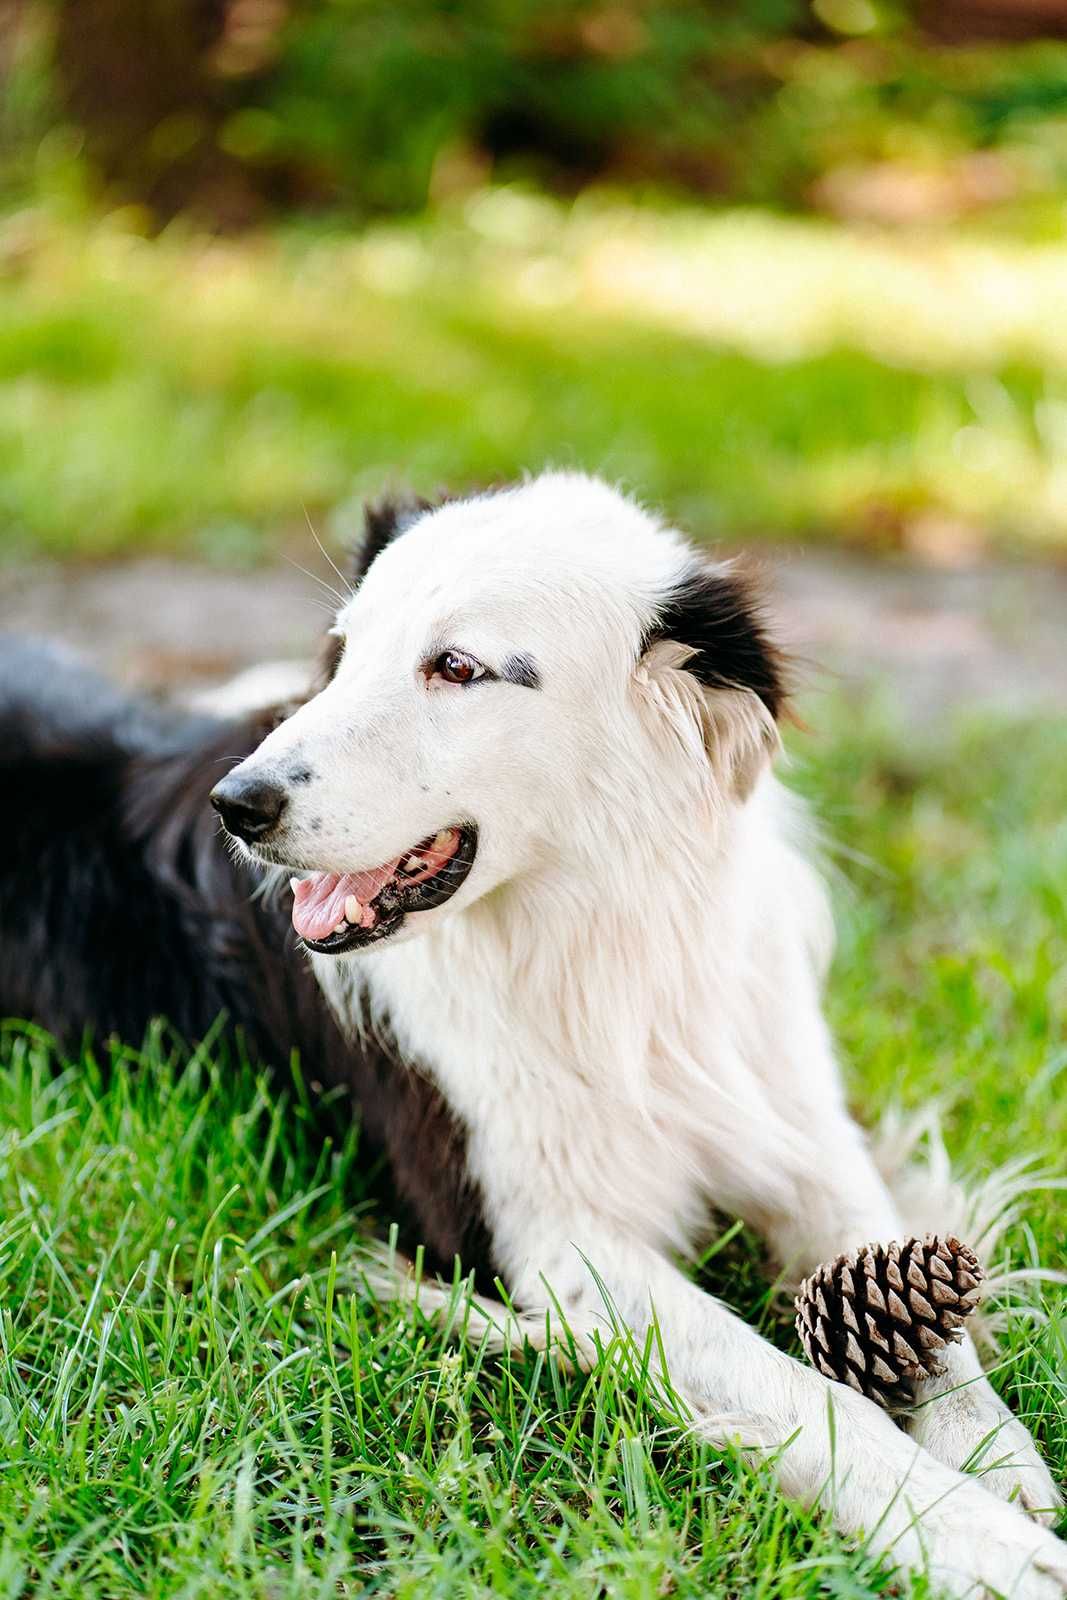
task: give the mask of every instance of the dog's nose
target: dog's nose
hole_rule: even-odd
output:
[[[220,781],[211,792],[210,800],[229,832],[249,843],[263,839],[276,827],[287,804],[287,794],[281,786],[268,780],[231,773]]]

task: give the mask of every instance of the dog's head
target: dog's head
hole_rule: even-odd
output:
[[[227,828],[258,859],[294,873],[294,926],[310,949],[331,954],[349,952],[409,932],[529,874],[560,874],[608,857],[630,829],[672,829],[677,809],[742,805],[777,741],[775,723],[783,701],[782,669],[746,583],[728,564],[710,564],[645,511],[602,482],[572,474],[547,474],[519,487],[441,506],[375,512],[352,596],[337,615],[327,683],[219,783],[211,796]]]

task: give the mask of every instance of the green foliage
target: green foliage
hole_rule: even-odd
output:
[[[898,38],[871,45],[798,49],[783,64],[781,85],[753,109],[738,153],[736,181],[745,197],[762,203],[801,202],[827,174],[868,164],[949,176],[973,152],[998,155],[1004,190],[1017,201],[1039,194],[1060,196],[1067,181],[1067,48],[1049,40],[1021,46],[936,48]],[[996,210],[996,195],[943,201],[949,215],[954,204]]]
[[[569,1374],[533,1355],[499,1361],[455,1343],[416,1314],[377,1303],[365,1280],[364,1230],[386,1227],[375,1176],[338,1101],[323,1108],[296,1069],[267,1080],[208,1041],[190,1057],[159,1027],[143,1045],[59,1056],[36,1030],[12,1022],[0,1037],[0,1591],[11,1600],[34,1595],[103,1600],[209,1595],[234,1600],[367,1594],[409,1597],[680,1597],[751,1595],[770,1600],[887,1596],[893,1580],[862,1553],[847,1552],[822,1521],[788,1510],[763,1475],[688,1438],[639,1373]],[[1067,779],[1067,733],[1053,726],[976,728],[951,738],[878,730],[877,718],[819,700],[820,739],[797,740],[795,772],[849,855],[835,891],[844,934],[830,993],[855,1095],[869,1107],[947,1097],[949,1144],[978,1172],[1023,1150],[1052,1160],[1067,1143],[1062,935],[1067,846],[1061,799]],[[1067,1468],[1067,1352],[1062,1290],[1050,1290],[1050,1322],[1015,1319],[994,1381],[1036,1431],[1061,1477]],[[703,1280],[788,1349],[793,1337],[749,1237],[730,1228],[710,1250]],[[1063,1191],[1035,1191],[1009,1246],[1014,1266],[1061,1258],[1067,1220]]]
[[[462,5],[416,0],[397,6],[374,0],[336,0],[295,20],[278,64],[261,88],[261,102],[273,118],[278,148],[331,175],[338,195],[357,205],[390,212],[424,205],[440,158],[464,149],[547,178],[571,182],[625,163],[635,176],[664,176],[687,163],[714,165],[738,108],[725,83],[735,63],[803,20],[799,0],[735,0],[712,8],[696,0],[653,0],[653,4],[550,4],[534,1],[467,0]]]
[[[1011,48],[942,48],[880,22],[872,7],[864,41],[844,45],[825,30],[804,28],[805,10],[794,4],[713,6],[676,0],[632,7],[495,5],[379,7],[353,0],[318,12],[292,31],[291,45],[260,92],[275,148],[329,178],[334,197],[359,209],[394,211],[420,208],[433,191],[435,170],[445,193],[450,183],[449,157],[479,155],[497,178],[521,176],[569,186],[593,177],[695,190],[746,203],[804,206],[820,178],[844,165],[884,162],[938,167],[973,150],[997,150],[1013,161],[1019,187],[1060,191],[1067,180],[1067,47],[1049,42]]]
[[[877,0],[609,0],[323,0],[316,4],[181,7],[159,0],[27,0],[7,26],[9,63],[0,128],[0,180],[12,189],[96,186],[115,200],[144,202],[162,219],[187,208],[232,227],[291,209],[338,207],[350,216],[409,212],[486,181],[534,180],[569,193],[592,179],[792,208],[829,202],[823,181],[840,169],[871,163],[944,174],[950,192],[938,202],[945,209],[1013,205],[1059,194],[1067,181],[1067,45],[1053,41],[1000,45],[937,42],[918,31],[909,5]],[[1004,170],[974,184],[955,167],[973,151],[998,154]]]

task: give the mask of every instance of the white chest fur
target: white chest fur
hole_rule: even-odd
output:
[[[624,894],[589,908],[552,880],[496,892],[419,937],[348,962],[316,960],[320,982],[348,1029],[384,1023],[406,1058],[435,1083],[468,1131],[468,1162],[486,1200],[498,1261],[519,1271],[530,1253],[530,1217],[551,1208],[544,1227],[571,1237],[580,1219],[595,1216],[656,1248],[689,1249],[712,1205],[743,1212],[755,1197],[787,1204],[792,1175],[811,1155],[781,1111],[789,1100],[775,1073],[777,1019],[789,1015],[791,1028],[813,1008],[796,1002],[797,984],[809,988],[818,1012],[812,956],[812,915],[820,910],[814,876],[767,823],[775,809],[771,795],[708,865],[699,893],[678,899],[646,892],[643,907]]]

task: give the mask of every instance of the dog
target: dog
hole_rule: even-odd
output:
[[[323,1079],[350,1083],[431,1259],[505,1281],[516,1313],[477,1299],[481,1322],[514,1339],[567,1337],[580,1360],[617,1323],[642,1342],[699,1434],[766,1459],[788,1497],[825,1506],[840,1529],[959,1596],[987,1588],[1036,1600],[1067,1594],[1067,1549],[1046,1526],[1061,1501],[1028,1433],[993,1393],[969,1339],[951,1349],[946,1373],[926,1384],[905,1432],[869,1401],[782,1353],[692,1282],[677,1260],[695,1253],[715,1211],[744,1217],[791,1276],[864,1241],[902,1237],[905,1221],[847,1107],[819,995],[832,948],[832,925],[802,809],[773,774],[788,678],[751,584],[736,566],[709,559],[633,500],[593,477],[550,472],[512,488],[458,500],[378,509],[333,628],[313,693],[261,721],[179,724],[114,701],[88,727],[56,684],[7,693],[0,730],[32,793],[33,819],[10,823],[14,866],[0,887],[1,954],[19,969],[0,1002],[64,1032],[84,1023],[135,1030],[149,1002],[195,1035],[223,1006],[263,1053],[300,1047]],[[75,894],[87,859],[84,944],[71,951],[63,873]],[[998,1464],[978,1479],[959,1471],[993,1436]],[[228,858],[205,822],[207,788],[233,850]],[[27,709],[42,697],[53,709],[51,735]],[[151,918],[168,929],[157,956]],[[242,756],[215,782],[216,762]]]

